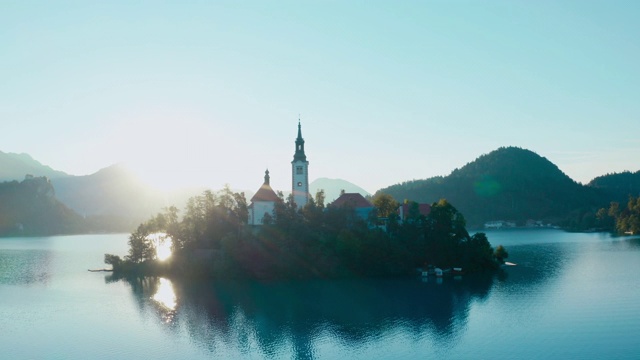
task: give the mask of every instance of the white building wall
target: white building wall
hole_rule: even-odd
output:
[[[253,207],[250,224],[253,225],[263,225],[263,219],[266,212],[273,217],[274,202],[270,201],[257,201],[253,203]]]
[[[292,164],[292,191],[295,203],[298,207],[302,207],[306,205],[308,201],[309,195],[308,165],[308,162],[294,161]],[[297,170],[298,167],[302,167],[302,174],[299,174]]]

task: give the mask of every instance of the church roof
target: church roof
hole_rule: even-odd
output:
[[[279,197],[277,195],[270,186],[270,178],[268,168],[265,172],[264,181],[263,185],[259,189],[256,193],[251,199],[251,202],[262,201],[278,201]]]
[[[252,202],[263,201],[277,201],[280,199],[279,198],[272,188],[271,188],[269,184],[263,184],[253,197],[252,197],[250,201]]]
[[[418,206],[418,210],[421,215],[428,216],[431,210],[431,205],[426,203],[419,203]],[[409,213],[409,204],[401,204],[403,217],[407,217]]]
[[[373,207],[373,205],[359,193],[344,193],[338,198],[333,202],[332,201],[331,206],[340,207],[347,206],[355,208],[366,208]]]

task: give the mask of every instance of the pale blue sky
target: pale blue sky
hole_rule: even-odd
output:
[[[640,169],[640,1],[349,1],[190,1],[184,2],[131,1],[0,1],[0,151],[25,152],[53,168],[81,176],[118,162],[127,162],[153,181],[165,186],[191,184],[220,188],[226,182],[239,189],[257,189],[268,166],[276,189],[290,189],[290,171],[298,114],[301,116],[311,177],[344,178],[372,191],[398,182],[447,174],[470,161],[501,146],[522,146],[550,159],[575,180],[582,182],[608,172]]]

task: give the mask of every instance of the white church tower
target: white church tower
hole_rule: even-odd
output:
[[[307,204],[309,197],[308,163],[304,150],[304,140],[301,134],[301,125],[299,119],[297,140],[295,141],[296,149],[294,155],[293,161],[291,162],[292,166],[292,192],[294,201],[299,209]]]

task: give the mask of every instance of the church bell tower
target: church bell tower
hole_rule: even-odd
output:
[[[307,204],[309,197],[308,163],[304,150],[304,140],[301,134],[301,125],[299,119],[298,128],[298,134],[295,143],[296,147],[292,163],[292,192],[294,201],[299,209]]]

